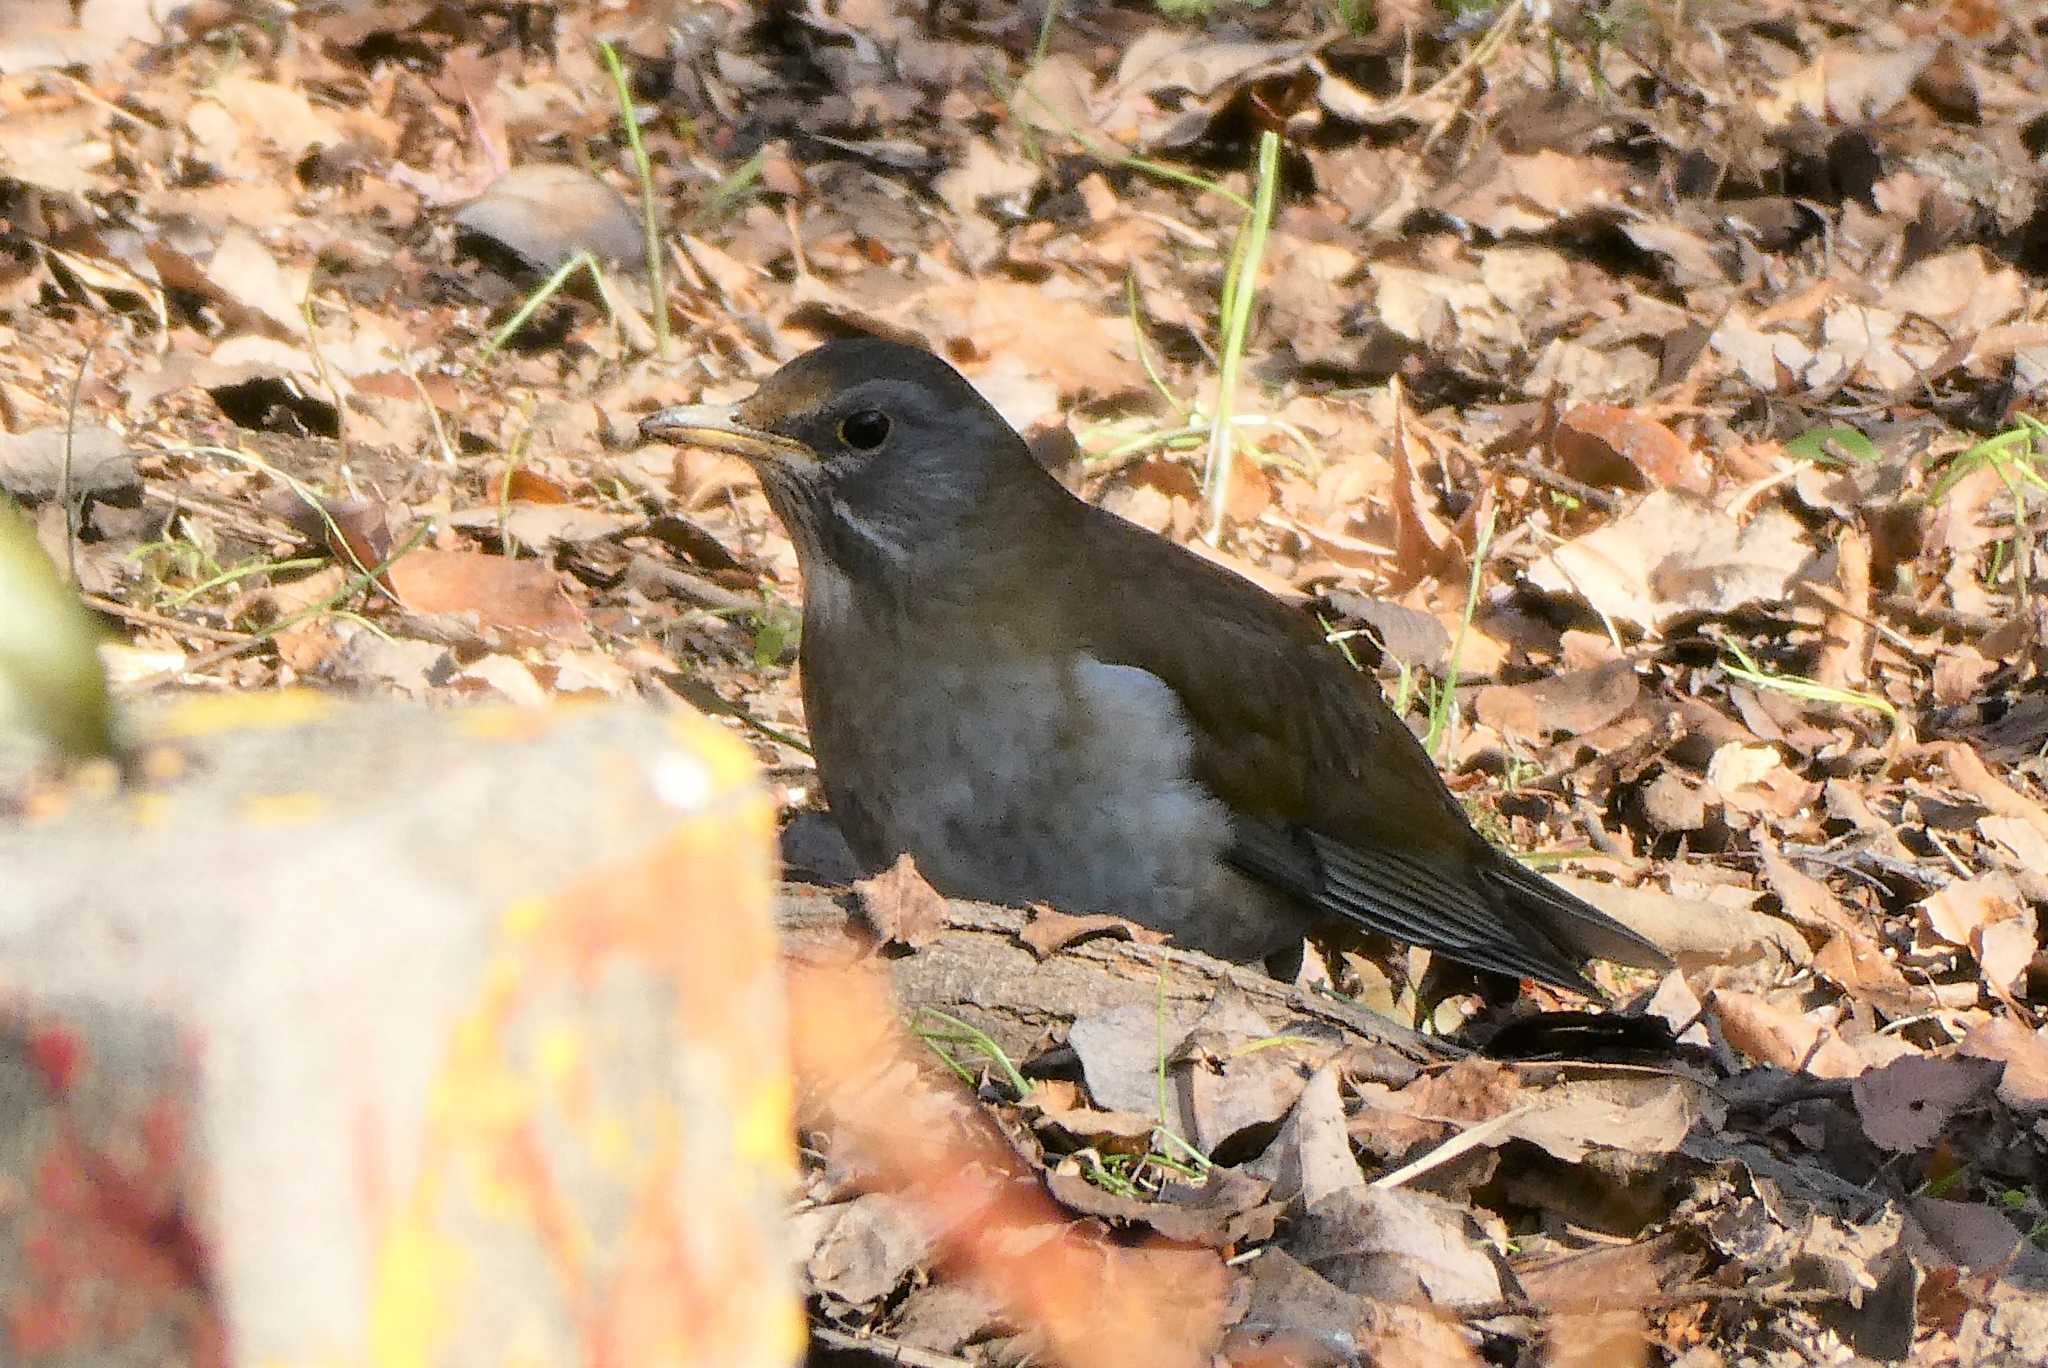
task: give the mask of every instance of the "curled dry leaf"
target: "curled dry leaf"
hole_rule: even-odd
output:
[[[923,878],[910,854],[904,853],[883,873],[853,882],[853,889],[865,919],[882,940],[918,948],[939,934],[945,926],[945,899]]]
[[[1977,878],[1954,881],[1921,901],[1921,931],[1943,942],[1969,950],[1978,959],[1987,982],[1995,991],[2007,992],[2031,962],[2037,943],[2037,920],[2012,876],[1997,871]]]
[[[1114,935],[1123,939],[1163,945],[1170,937],[1165,934],[1118,917],[1103,914],[1083,915],[1066,914],[1044,905],[1033,905],[1031,919],[1018,937],[1038,958],[1044,959],[1068,946],[1098,935]]]
[[[644,262],[644,247],[639,216],[616,190],[577,167],[559,164],[534,164],[515,168],[492,183],[481,196],[455,213],[454,221],[461,229],[497,244],[533,271],[553,270],[582,250],[609,264],[631,266]]]
[[[2021,1232],[2005,1214],[1984,1204],[1914,1196],[1907,1203],[1913,1222],[1924,1232],[1934,1249],[1952,1259],[1960,1267],[1971,1270],[2008,1269],[2035,1284],[2042,1274],[2043,1253],[2025,1243]]]
[[[1667,1231],[1626,1245],[1603,1245],[1516,1263],[1515,1273],[1530,1301],[1553,1310],[1588,1310],[1601,1306],[1646,1306],[1698,1270],[1701,1261],[1692,1242],[1678,1231]]]
[[[1758,1061],[1792,1072],[1807,1072],[1819,1077],[1852,1078],[1863,1072],[1865,1061],[1830,1029],[1753,994],[1717,990],[1707,1005],[1720,1026],[1724,1037],[1732,1047]]]
[[[1958,1048],[1963,1055],[2002,1062],[2005,1066],[1998,1085],[1999,1096],[2013,1109],[2030,1114],[2048,1113],[2048,1041],[2006,1015],[1991,1018],[1972,1030]]]
[[[1249,1168],[1272,1179],[1275,1194],[1286,1199],[1298,1198],[1306,1205],[1313,1205],[1333,1193],[1359,1185],[1363,1180],[1358,1160],[1353,1152],[1339,1083],[1344,1070],[1334,1062],[1317,1069],[1307,1080],[1275,1139]]]
[[[1278,1208],[1266,1202],[1269,1184],[1229,1168],[1212,1168],[1207,1183],[1168,1182],[1158,1200],[1143,1200],[1112,1193],[1088,1181],[1077,1168],[1062,1167],[1047,1175],[1048,1190],[1063,1204],[1078,1212],[1128,1224],[1148,1226],[1159,1235],[1174,1242],[1218,1248],[1271,1238]]]
[[[1547,592],[1576,595],[1607,616],[1645,627],[1659,627],[1679,617],[1725,613],[1752,602],[1781,599],[1812,558],[1796,520],[1779,509],[1765,511],[1745,526],[1702,500],[1661,489],[1618,519],[1552,550],[1530,566],[1530,581]]]
[[[1019,213],[1044,173],[1036,163],[1021,156],[1004,154],[985,138],[973,138],[968,144],[963,161],[935,178],[934,188],[942,200],[956,213],[965,215],[977,212],[987,200],[996,200],[1010,213]]]
[[[1080,1368],[1117,1368],[1139,1361],[1165,1368],[1193,1368],[1209,1362],[1223,1311],[1224,1271],[1213,1252],[1107,1248],[1083,1238],[1044,1197],[1037,1182],[1021,1182],[1014,1150],[981,1114],[959,1108],[957,1093],[932,1091],[914,1066],[882,977],[867,969],[801,969],[791,977],[792,1053],[814,1109],[870,1164],[869,1187],[915,1194],[943,1261],[1002,1302],[1007,1316],[1043,1328],[1051,1359]]]
[[[857,1306],[877,1301],[893,1292],[930,1253],[934,1241],[922,1222],[918,1208],[897,1195],[876,1192],[798,1214],[791,1225],[796,1244],[810,1246],[804,1269],[811,1288]]]
[[[1503,1296],[1501,1268],[1471,1214],[1461,1207],[1424,1192],[1358,1186],[1335,1193],[1305,1210],[1283,1236],[1282,1245],[1299,1261],[1345,1290],[1380,1301],[1457,1306],[1493,1303]]]
[[[1770,963],[1804,964],[1810,956],[1806,942],[1780,918],[1698,897],[1681,896],[1653,886],[1632,887],[1565,875],[1551,875],[1552,880],[1649,939],[1684,962],[1724,963],[1767,956]]]
[[[1698,494],[1707,493],[1711,476],[1706,464],[1691,446],[1661,422],[1635,410],[1616,405],[1588,403],[1574,407],[1562,416],[1552,437],[1552,452],[1563,472],[1591,484],[1643,489],[1675,488]]]
[[[1504,733],[1533,741],[1554,735],[1577,736],[1604,727],[1635,705],[1640,692],[1633,664],[1620,659],[1590,670],[1566,673],[1518,685],[1494,685],[1481,690],[1475,704],[1480,720]]]

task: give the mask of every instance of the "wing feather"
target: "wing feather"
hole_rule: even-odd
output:
[[[1669,964],[1657,947],[1492,847],[1470,825],[1418,739],[1388,707],[1376,684],[1327,645],[1313,622],[1235,574],[1092,508],[1091,617],[1083,624],[1084,648],[1102,660],[1139,667],[1165,681],[1178,694],[1194,734],[1194,777],[1230,807],[1235,825],[1230,861],[1318,913],[1347,920],[1470,965],[1597,994],[1578,966],[1596,955],[1638,965]],[[1171,612],[1141,594],[1170,583],[1179,599]]]

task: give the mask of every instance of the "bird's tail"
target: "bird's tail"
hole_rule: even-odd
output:
[[[1673,967],[1669,955],[1643,936],[1505,854],[1482,872],[1492,890],[1532,924],[1546,939],[1577,960],[1603,959],[1631,966],[1663,970]]]

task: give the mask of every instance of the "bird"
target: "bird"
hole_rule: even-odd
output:
[[[862,336],[833,339],[788,361],[737,404],[665,407],[641,419],[641,437],[734,454],[749,462],[794,546],[804,597],[798,659],[803,706],[826,803],[861,867],[877,873],[905,853],[938,891],[959,898],[1117,916],[1168,933],[1177,945],[1244,963],[1279,955],[1322,926],[1352,924],[1480,970],[1604,997],[1582,969],[1593,958],[1663,970],[1672,962],[1654,943],[1518,862],[1476,832],[1417,737],[1311,617],[1237,574],[1069,492],[965,377],[937,355],[904,341]]]

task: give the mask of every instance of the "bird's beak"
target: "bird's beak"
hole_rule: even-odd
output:
[[[776,433],[748,425],[739,418],[737,408],[729,405],[687,405],[665,408],[642,418],[639,428],[642,438],[729,452],[751,461],[815,463],[816,457],[806,445]]]

